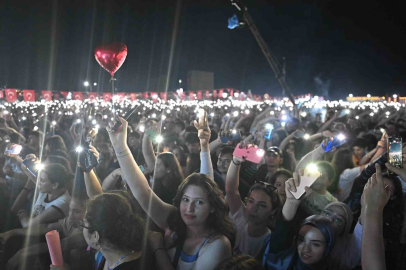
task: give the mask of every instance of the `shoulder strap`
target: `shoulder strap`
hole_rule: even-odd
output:
[[[176,248],[174,257],[173,262],[174,269],[176,270],[178,266],[178,264],[183,248],[184,241],[181,241],[179,245]]]

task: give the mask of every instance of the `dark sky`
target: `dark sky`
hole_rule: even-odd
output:
[[[10,88],[33,89],[41,90],[46,89],[71,91],[84,90],[83,81],[98,82],[98,91],[109,90],[109,74],[99,67],[93,56],[95,46],[121,41],[126,43],[129,51],[126,61],[116,74],[119,91],[148,91],[154,79],[167,73],[177,1],[168,0],[132,1],[117,0],[79,1],[60,0],[34,1],[3,0],[0,6],[1,23],[0,34],[0,85]],[[349,93],[382,95],[405,91],[406,45],[404,10],[399,1],[328,1],[289,1],[245,0],[246,4],[256,24],[272,51],[281,60],[285,56],[289,82],[295,94],[313,93],[318,94],[329,93],[331,98],[342,98]],[[200,70],[215,72],[215,88],[231,87],[245,91],[249,89],[254,93],[281,94],[281,88],[253,36],[248,28],[228,30],[226,20],[238,11],[227,0],[207,1],[189,1],[183,0],[170,80],[170,91],[178,86],[179,78],[186,82],[187,70]]]

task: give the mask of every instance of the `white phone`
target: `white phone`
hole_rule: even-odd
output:
[[[295,192],[290,191],[293,196],[297,199],[301,199],[299,198],[306,192],[305,189],[306,186],[309,187],[321,176],[321,174],[315,166],[316,165],[310,165],[305,168],[303,176],[300,176],[300,183],[298,187],[297,186],[297,191]]]

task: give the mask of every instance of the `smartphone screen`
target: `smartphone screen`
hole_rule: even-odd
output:
[[[207,126],[207,122],[206,124],[207,118],[207,112],[205,110],[201,110],[200,112],[199,121],[199,127],[203,128]]]
[[[388,140],[388,155],[389,163],[393,166],[397,167],[398,168],[402,168],[402,138],[400,137],[389,137]]]
[[[306,191],[305,192],[305,187],[311,187],[316,180],[321,176],[321,173],[316,169],[309,169],[309,167],[306,167],[304,173],[304,175],[300,177],[300,184],[297,188],[297,191],[295,192],[291,192],[292,195],[297,199],[299,199]]]

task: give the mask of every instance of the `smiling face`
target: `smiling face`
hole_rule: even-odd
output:
[[[308,265],[312,265],[319,262],[323,258],[326,248],[325,238],[318,229],[312,226],[308,225],[303,225],[300,230],[297,241],[297,247],[300,258],[304,264]]]
[[[209,214],[215,211],[211,209],[208,196],[204,190],[200,186],[191,185],[187,187],[182,197],[180,205],[180,210],[181,216],[183,220],[187,226],[204,226],[206,221],[209,216]]]
[[[250,195],[247,202],[244,214],[247,221],[250,223],[256,224],[267,223],[269,219],[272,214],[272,203],[271,199],[264,191],[260,190],[253,190]]]

